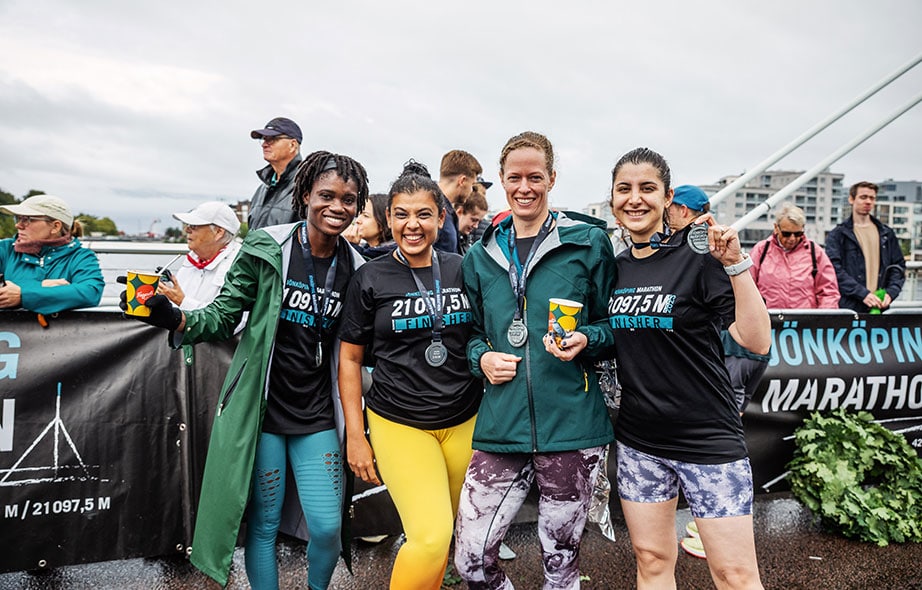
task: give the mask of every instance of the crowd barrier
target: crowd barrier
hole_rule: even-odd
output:
[[[203,344],[177,351],[167,348],[165,332],[122,318],[120,313],[109,311],[73,311],[48,318],[49,326],[43,329],[32,312],[0,312],[0,548],[0,571],[7,572],[99,561],[184,553],[190,542],[208,435],[219,389],[233,351],[233,343]],[[870,411],[885,425],[904,434],[915,448],[922,450],[922,312],[878,316],[773,314],[773,357],[744,419],[757,492],[783,488],[785,467],[793,450],[791,434],[809,412],[844,407]],[[357,485],[352,504],[352,529],[355,536],[399,532],[399,521],[384,488]],[[284,530],[298,536],[305,532],[293,503]]]

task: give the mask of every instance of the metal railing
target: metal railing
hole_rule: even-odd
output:
[[[83,241],[83,245],[97,253],[106,283],[106,287],[100,307],[108,307],[117,306],[121,286],[115,282],[115,277],[127,270],[130,265],[133,269],[152,270],[157,266],[167,264],[179,254],[188,253],[188,246],[184,243],[101,241]],[[910,308],[922,308],[922,290],[919,285],[922,268],[922,261],[908,261],[906,265],[906,282],[899,298],[892,303],[891,311]],[[825,310],[809,310],[815,312],[821,312]]]

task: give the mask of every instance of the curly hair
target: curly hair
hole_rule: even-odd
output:
[[[348,156],[322,151],[315,151],[304,158],[297,169],[292,197],[292,205],[293,209],[301,219],[305,219],[307,206],[304,199],[311,191],[316,181],[327,172],[334,171],[346,182],[353,180],[357,186],[356,214],[362,213],[369,193],[366,169],[357,161]]]

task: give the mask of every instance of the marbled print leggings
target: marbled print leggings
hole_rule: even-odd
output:
[[[538,533],[542,548],[545,590],[570,590],[579,588],[579,547],[593,489],[605,447],[598,447],[563,452],[528,454],[474,451],[462,490],[456,527],[455,566],[471,590],[512,590],[513,585],[499,565],[499,547],[507,530],[524,501],[533,482],[537,482],[539,492],[538,511]]]

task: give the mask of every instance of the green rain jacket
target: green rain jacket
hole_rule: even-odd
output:
[[[558,212],[556,224],[537,251],[528,269],[524,318],[528,328],[528,340],[522,348],[513,348],[507,340],[507,330],[512,321],[516,304],[508,273],[508,239],[512,218],[508,218],[487,232],[469,251],[463,262],[465,289],[472,307],[474,330],[466,350],[472,374],[484,378],[479,362],[483,354],[491,350],[521,356],[514,379],[496,386],[487,382],[473,437],[473,447],[484,451],[510,453],[560,452],[603,445],[613,441],[613,430],[593,366],[593,361],[615,342],[607,321],[607,306],[616,273],[612,248],[601,220],[571,212]],[[572,362],[564,362],[546,352],[541,338],[548,332],[549,298],[565,298],[583,303],[577,330],[588,337],[588,346]]]
[[[238,534],[248,501],[256,446],[266,405],[268,378],[290,255],[289,243],[300,223],[266,227],[248,234],[235,261],[226,276],[224,285],[213,303],[202,309],[187,311],[185,331],[174,335],[171,343],[176,346],[204,341],[217,341],[230,339],[245,310],[250,312],[221,391],[208,449],[190,557],[192,564],[222,585],[226,585]],[[337,383],[338,346],[334,346],[331,364],[335,418],[342,441],[342,412]],[[353,256],[353,266],[358,267],[363,261],[353,248],[348,248]]]

